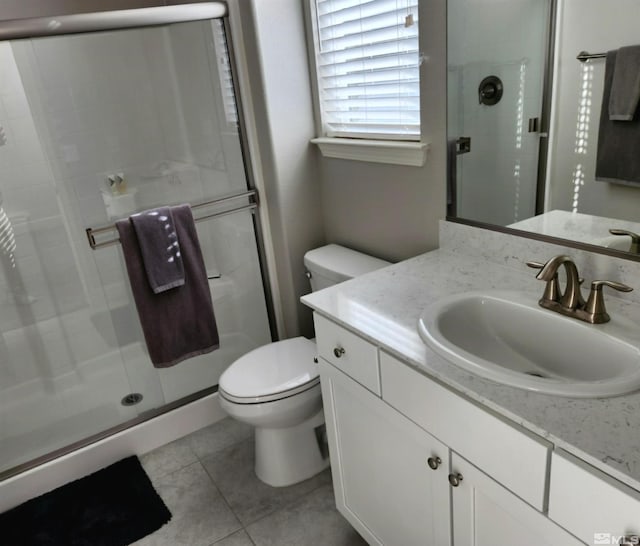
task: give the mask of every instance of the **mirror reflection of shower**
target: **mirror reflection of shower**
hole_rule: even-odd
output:
[[[572,175],[573,196],[571,206],[572,212],[579,212],[579,203],[580,191],[585,183],[585,178],[584,158],[588,155],[589,149],[589,135],[591,118],[594,74],[594,68],[592,63],[582,63],[580,80],[581,84],[579,89],[574,152],[576,159],[576,163]]]
[[[521,59],[519,70],[518,95],[516,106],[515,133],[515,162],[513,170],[514,185],[513,220],[516,221],[520,218],[520,206],[522,186],[521,174],[522,162],[520,155],[523,145],[524,111],[524,104],[525,96],[527,67],[528,59]]]
[[[539,122],[542,118],[543,86],[546,69],[547,35],[551,20],[550,0],[512,0],[500,4],[500,10],[492,0],[448,0],[448,139],[451,143],[463,136],[471,139],[470,151],[454,155],[450,149],[450,176],[451,200],[449,214],[461,218],[506,226],[535,214],[538,191],[539,156],[541,137]],[[499,88],[490,86],[492,81],[501,82]]]

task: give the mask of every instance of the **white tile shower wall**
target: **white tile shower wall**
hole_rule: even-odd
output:
[[[46,118],[40,122],[47,127],[51,140],[49,148],[54,157],[56,180],[61,185],[68,186],[71,200],[80,203],[82,220],[86,226],[104,224],[108,219],[100,191],[106,188],[106,176],[110,173],[124,172],[126,179],[132,170],[159,162],[167,158],[157,114],[153,82],[147,60],[147,52],[162,51],[162,38],[160,32],[105,32],[96,34],[34,40],[32,59]],[[127,183],[133,188],[140,183],[131,176]]]
[[[196,63],[206,61],[208,43],[191,27],[178,25],[181,33],[175,40],[172,36],[178,29],[151,29],[60,38],[35,41],[31,60],[38,70],[38,86],[44,90],[40,95],[51,140],[50,146],[56,161],[54,170],[59,183],[70,188],[70,200],[80,205],[83,226],[98,225],[109,220],[101,193],[105,188],[108,174],[124,172],[129,188],[137,190],[137,208],[142,209],[174,202],[198,202],[205,195],[224,193],[228,180],[224,173],[216,182],[222,187],[203,187],[195,160],[206,166],[212,164],[214,155],[224,168],[221,145],[216,141],[218,129],[212,95],[211,76]]]
[[[3,78],[2,113],[29,116],[31,130],[16,131],[39,146],[34,153],[22,153],[35,159],[26,171],[36,185],[31,200],[14,201],[46,218],[32,223],[19,242],[20,259],[28,266],[24,285],[37,296],[28,309],[35,312],[32,328],[25,328],[25,317],[15,305],[2,315],[4,335],[0,350],[12,355],[11,362],[22,362],[17,373],[8,368],[2,373],[16,381],[27,382],[39,376],[60,378],[77,367],[74,363],[89,362],[123,344],[139,346],[141,339],[126,282],[120,249],[113,247],[94,252],[88,249],[82,228],[107,222],[102,192],[106,172],[124,171],[130,186],[137,189],[140,209],[171,202],[193,201],[232,190],[225,167],[236,171],[234,186],[245,186],[241,151],[233,127],[225,126],[226,149],[230,159],[221,156],[220,138],[214,135],[220,110],[217,95],[212,95],[212,82],[194,62],[207,62],[208,34],[191,32],[181,24],[169,31],[153,29],[139,33],[111,33],[42,40],[14,45],[21,72],[14,62],[11,46],[3,44],[10,61],[15,89]],[[249,215],[242,219],[229,218],[197,224],[209,272],[219,273],[219,263],[225,263],[223,280],[231,287],[223,295],[215,294],[223,333],[234,334],[249,327],[247,346],[254,346],[270,340],[257,266],[253,228]],[[126,351],[121,354],[130,372],[135,368],[139,355]],[[44,202],[51,210],[37,209],[43,193],[37,184],[45,184],[51,193]],[[243,302],[251,313],[251,319],[231,310]],[[7,187],[22,191],[30,189],[25,180],[13,182]],[[92,306],[83,313],[74,313],[72,302]],[[149,378],[136,375],[142,384],[149,385]],[[196,59],[189,58],[189,48],[197,50]],[[198,142],[202,148],[191,150],[192,142]],[[36,125],[40,131],[43,146],[35,133]],[[185,138],[184,127],[195,134]],[[65,209],[64,224],[58,207]],[[44,156],[52,159],[50,170]],[[205,148],[214,154],[203,157]],[[49,294],[43,287],[55,287]]]
[[[60,186],[56,186],[54,178],[55,164],[46,163],[45,157],[51,157],[46,140],[34,135],[35,127],[40,126],[43,110],[36,97],[27,92],[30,71],[28,66],[18,61],[27,45],[24,41],[18,45],[6,43],[2,44],[1,62],[8,77],[3,80],[4,88],[2,97],[3,103],[21,96],[24,100],[24,107],[10,115],[20,115],[24,125],[28,125],[30,138],[13,142],[19,152],[7,160],[3,157],[0,166],[4,169],[24,157],[30,158],[3,176],[0,190],[5,192],[5,205],[11,215],[23,216],[39,250],[34,256],[42,258],[45,254],[70,257],[68,260],[57,259],[54,268],[48,267],[46,282],[39,285],[39,299],[45,299],[55,293],[58,297],[53,301],[57,304],[64,302],[63,309],[74,309],[85,304],[86,291],[72,289],[74,284],[84,286],[81,272],[69,241],[72,234],[66,231],[65,221],[60,212],[61,200]],[[55,239],[51,237],[52,232],[60,236]],[[20,272],[26,274],[28,268],[24,267]],[[39,314],[35,314],[35,319],[44,318]],[[8,112],[13,112],[8,108],[4,108]],[[40,239],[46,242],[40,245]],[[47,289],[53,293],[47,295]],[[27,98],[28,93],[31,103]]]
[[[176,151],[182,149],[183,156],[178,155],[175,159],[211,167],[221,171],[226,170],[220,137],[220,133],[225,124],[224,118],[219,120],[217,104],[220,100],[218,88],[212,81],[212,76],[217,77],[216,72],[212,73],[206,70],[193,70],[193,67],[212,67],[215,71],[218,67],[210,64],[210,57],[214,52],[210,22],[200,22],[193,24],[183,24],[173,25],[168,32],[172,65],[175,69],[175,77],[176,93],[179,98],[181,121],[184,127],[184,137],[182,143],[174,144]],[[168,127],[164,134],[171,135],[172,129]],[[175,151],[168,147],[171,154]]]
[[[27,381],[38,375],[51,378],[74,367],[69,355],[70,347],[51,331],[52,319],[58,314],[72,311],[86,304],[82,292],[75,289],[80,281],[77,268],[60,214],[52,174],[45,159],[45,153],[36,132],[34,119],[10,44],[3,42],[0,46],[0,104],[0,124],[7,129],[7,143],[0,148],[0,190],[4,208],[11,221],[16,243],[16,267],[9,265],[7,253],[3,252],[3,266],[0,270],[0,328],[5,356],[4,365],[5,387]],[[45,350],[44,343],[51,337],[56,340]]]
[[[202,180],[199,167],[189,162],[196,156],[188,150],[193,141],[219,155],[220,145],[214,143],[216,115],[209,76],[195,64],[196,59],[207,63],[205,34],[190,32],[188,25],[179,25],[171,30],[157,29],[59,38],[36,41],[31,55],[23,55],[40,72],[32,86],[48,92],[39,93],[46,118],[41,120],[51,137],[49,145],[55,158],[54,171],[70,217],[77,216],[73,231],[78,233],[78,244],[84,256],[83,228],[90,225],[99,225],[108,221],[102,194],[107,173],[124,172],[130,188],[137,190],[137,204],[140,209],[176,202],[197,202],[206,196],[227,192],[228,177],[223,171]],[[190,138],[185,131],[185,111],[191,121],[189,129],[198,129],[196,122],[204,129]],[[94,275],[88,274],[86,284],[91,284]],[[198,59],[188,58],[189,52],[197,54]],[[101,288],[93,283],[92,294]],[[178,47],[180,55],[171,52]]]
[[[0,82],[1,124],[7,128],[7,144],[0,149],[0,171],[5,209],[14,222],[17,246],[16,255],[18,264],[15,270],[4,268],[0,275],[1,322],[3,363],[3,386],[20,385],[32,390],[55,383],[57,389],[71,386],[79,379],[76,362],[89,362],[108,349],[85,313],[79,321],[71,311],[86,306],[79,270],[59,208],[64,201],[66,187],[65,176],[56,176],[62,202],[58,200],[53,174],[88,172],[101,166],[91,161],[104,161],[97,149],[89,148],[82,152],[93,133],[102,133],[105,119],[98,118],[100,103],[107,99],[91,87],[82,69],[90,69],[89,59],[81,59],[84,52],[67,45],[61,40],[54,40],[50,49],[41,41],[33,42],[37,65],[22,65],[23,74],[18,70],[11,44],[0,44]],[[44,148],[36,132],[36,124],[46,128],[42,135],[52,134],[57,142],[44,142]],[[39,83],[30,76],[32,67],[42,69],[43,78]],[[46,155],[63,159],[53,163],[50,170]],[[25,83],[31,92],[30,96],[37,104],[29,105]],[[78,229],[79,243],[86,246],[82,231]],[[44,93],[33,83],[38,83],[50,93]],[[86,188],[75,180],[75,189]],[[13,398],[4,390],[3,399]],[[30,57],[18,55],[22,61]],[[139,101],[135,108],[145,106]],[[79,192],[83,199],[89,195]]]
[[[229,333],[241,333],[247,336],[251,347],[255,347],[271,341],[268,326],[268,322],[253,228],[252,216],[248,211],[219,218],[201,226],[209,231],[211,246],[220,268],[221,279],[215,283],[210,283],[216,311],[226,309],[227,313],[220,313],[230,325],[231,329],[226,329],[223,323],[221,331]],[[219,291],[224,288],[224,300],[219,300]]]
[[[0,43],[0,102],[3,106],[0,110],[0,124],[4,128],[7,139],[6,144],[0,147],[0,172],[3,182],[0,188],[4,201],[3,205],[8,214],[23,213],[29,210],[30,218],[34,220],[59,214],[56,205],[54,188],[43,150],[35,131],[35,126],[18,70],[9,43]]]
[[[637,30],[640,8],[636,0],[618,0],[604,3],[597,0],[565,0],[562,4],[557,49],[559,74],[555,83],[554,121],[549,178],[553,183],[548,205],[545,210],[562,209],[608,217],[637,221],[640,204],[640,191],[636,188],[595,181],[595,166],[605,64],[604,59],[593,60],[585,64],[577,61],[575,57],[579,51],[604,52],[628,45],[640,44]],[[577,145],[579,129],[587,133],[581,136],[582,146]],[[587,108],[585,113],[579,111],[581,105]],[[579,170],[583,173],[582,177],[576,174]]]

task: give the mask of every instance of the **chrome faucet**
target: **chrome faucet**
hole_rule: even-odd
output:
[[[630,292],[632,288],[622,283],[596,280],[591,283],[591,289],[589,297],[586,303],[582,296],[581,287],[583,280],[579,276],[576,265],[570,257],[565,255],[559,255],[552,258],[544,264],[537,262],[527,262],[528,266],[540,270],[536,278],[547,282],[542,298],[538,301],[540,306],[567,316],[594,324],[607,322],[611,319],[606,311],[603,294],[602,287],[607,286],[623,292]],[[558,269],[563,265],[566,272],[566,278],[564,292],[559,289]]]

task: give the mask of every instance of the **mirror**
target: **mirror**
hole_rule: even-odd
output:
[[[607,50],[640,43],[636,27],[640,19],[640,2],[631,0],[448,0],[448,63],[449,219],[495,229],[554,237],[626,253],[627,258],[640,259],[638,244],[628,232],[640,234],[640,180],[623,183],[595,179]],[[640,166],[640,114],[636,113],[635,120],[626,122],[628,127],[638,126],[635,140],[625,139]],[[582,61],[575,57],[585,51],[596,55]],[[500,98],[496,101],[497,81],[500,87]]]

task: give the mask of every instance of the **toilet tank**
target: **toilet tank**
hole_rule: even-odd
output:
[[[334,244],[330,244],[319,248],[308,251],[304,256],[304,264],[310,280],[312,291],[316,291],[391,264],[388,262],[351,249]]]

